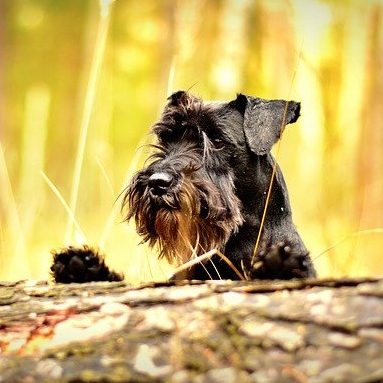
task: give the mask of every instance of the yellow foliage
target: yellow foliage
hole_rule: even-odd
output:
[[[320,275],[383,275],[383,264],[380,260],[383,243],[383,61],[383,1],[375,0],[271,0],[169,1],[147,0],[36,2],[16,0],[0,1],[0,279],[48,278],[50,259],[49,249],[85,240],[104,249],[110,266],[123,271],[130,282],[164,278],[170,267],[158,261],[140,242],[133,225],[122,223],[118,197],[132,173],[141,166],[147,154],[148,130],[159,114],[168,94],[179,89],[190,89],[205,99],[233,99],[238,92],[269,98],[295,99],[302,102],[302,116],[298,123],[285,131],[278,157],[286,178],[292,201],[295,222],[313,256]]]

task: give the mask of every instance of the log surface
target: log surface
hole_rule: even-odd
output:
[[[52,285],[42,282],[0,283],[0,383],[26,382],[132,382],[215,383],[348,382],[371,383],[383,381],[383,279],[327,279],[327,280],[252,282],[217,281],[173,284],[155,283],[132,287],[123,283],[98,283],[63,285]]]

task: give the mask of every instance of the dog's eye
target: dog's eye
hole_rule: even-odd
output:
[[[212,142],[215,148],[216,149],[220,149],[224,148],[225,144],[226,143],[222,140],[218,138],[214,138],[213,140],[212,138]]]

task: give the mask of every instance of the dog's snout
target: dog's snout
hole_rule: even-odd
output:
[[[170,174],[162,172],[158,172],[160,173],[155,173],[150,176],[149,178],[149,182],[148,184],[151,191],[154,195],[160,196],[166,193],[171,185],[172,183],[172,178]]]

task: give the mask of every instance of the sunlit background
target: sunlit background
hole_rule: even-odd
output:
[[[383,274],[383,1],[337,0],[118,0],[114,2],[91,0],[1,0],[0,5],[0,279],[49,278],[50,250],[67,244],[86,243],[97,245],[107,253],[107,263],[122,271],[130,282],[164,278],[170,269],[142,246],[133,226],[121,222],[119,195],[133,171],[140,167],[148,151],[141,147],[147,140],[148,129],[158,117],[168,94],[179,89],[188,89],[205,99],[233,99],[238,92],[269,98],[295,99],[302,102],[302,115],[299,121],[285,130],[278,158],[288,185],[296,224],[309,249],[321,276]]]

